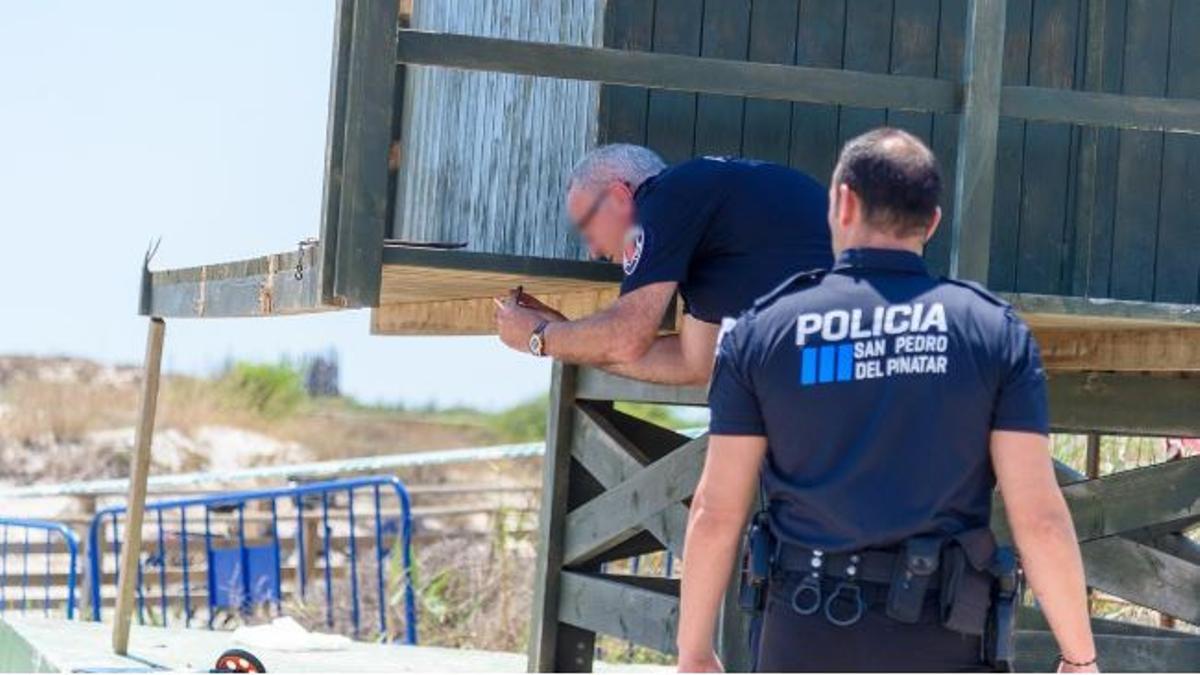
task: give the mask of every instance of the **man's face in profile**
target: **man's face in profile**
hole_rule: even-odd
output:
[[[575,187],[568,191],[566,202],[567,215],[582,236],[592,258],[603,258],[617,261],[621,260],[625,238],[633,222],[634,206],[631,191],[623,183],[613,183],[602,188]]]

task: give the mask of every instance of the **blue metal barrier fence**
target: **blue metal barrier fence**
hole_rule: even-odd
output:
[[[53,558],[58,554],[56,540],[61,538],[68,561],[65,581],[66,595],[65,602],[67,619],[74,619],[76,603],[75,591],[76,583],[79,538],[64,524],[40,520],[0,517],[0,596],[0,615],[10,607],[18,604],[14,598],[11,606],[8,594],[10,572],[15,576],[18,570],[10,570],[9,557],[21,558],[20,580],[21,596],[19,604],[22,614],[28,611],[30,602],[29,591],[31,574],[30,555],[42,554],[44,564],[41,568],[32,570],[34,575],[41,574],[43,590],[42,606],[44,614],[48,615],[53,604],[60,602],[60,598],[52,597],[51,588],[59,586],[53,582],[56,572]],[[10,533],[17,532],[16,540],[10,542]]]
[[[155,612],[148,600],[147,568],[157,568],[160,624],[167,625],[173,586],[176,599],[181,600],[184,624],[190,627],[194,612],[193,601],[202,595],[194,585],[196,570],[189,557],[189,540],[196,539],[204,555],[204,596],[207,601],[207,627],[212,628],[218,612],[229,611],[245,615],[261,608],[281,612],[285,566],[284,538],[280,523],[292,528],[288,541],[294,558],[293,590],[300,600],[307,600],[309,577],[318,573],[316,556],[321,554],[326,626],[335,626],[335,599],[345,598],[334,590],[334,557],[340,555],[348,565],[350,618],[354,636],[358,636],[361,624],[358,536],[356,530],[355,493],[369,491],[373,502],[371,525],[374,541],[375,583],[380,639],[388,639],[388,565],[391,549],[384,541],[400,539],[400,571],[404,601],[404,639],[409,644],[417,643],[417,625],[412,575],[410,498],[402,483],[393,476],[371,476],[252,491],[240,491],[147,503],[145,525],[155,528],[155,536],[147,538],[148,556],[139,555],[136,590],[139,621],[145,624],[147,612]],[[122,505],[101,509],[92,520],[88,532],[88,581],[93,621],[101,619],[106,577],[115,583],[121,548],[119,515],[127,509]],[[330,513],[343,498],[347,522],[344,553],[334,551],[336,522],[331,525]],[[384,512],[382,493],[390,487],[400,507],[396,517]],[[267,526],[264,537],[255,538],[247,534],[247,528],[265,519]],[[266,519],[247,512],[247,507],[266,507]],[[177,531],[169,531],[164,518],[169,514]],[[108,556],[103,541],[105,529],[110,532]],[[111,574],[106,572],[105,558],[112,558]],[[315,534],[318,524],[321,531],[319,552]],[[281,506],[292,508],[294,514],[281,514]],[[189,532],[189,511],[193,522],[192,528]]]

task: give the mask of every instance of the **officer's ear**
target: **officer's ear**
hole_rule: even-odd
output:
[[[934,236],[940,224],[942,216],[942,211],[940,207],[936,207],[931,221],[927,227],[924,238],[924,243],[927,244]]]
[[[836,189],[836,223],[839,227],[846,228],[858,220],[861,204],[857,196],[846,183],[839,183]]]

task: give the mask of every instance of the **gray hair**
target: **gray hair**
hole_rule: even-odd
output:
[[[645,147],[631,144],[617,143],[602,146],[594,149],[588,153],[575,165],[570,174],[567,185],[568,191],[578,187],[593,189],[603,187],[614,182],[625,182],[635,189],[645,181],[661,172],[667,166],[661,157],[653,151]]]

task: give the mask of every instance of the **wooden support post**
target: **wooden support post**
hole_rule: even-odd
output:
[[[963,73],[964,100],[959,133],[950,272],[952,276],[987,283],[990,250],[1002,73],[1006,11],[1004,0],[970,0],[965,41],[966,52]]]
[[[129,483],[122,549],[111,646],[116,654],[123,655],[127,654],[142,540],[142,529],[161,368],[165,323],[161,318],[150,318],[148,329],[141,400]]]
[[[539,529],[539,553],[535,575],[534,599],[527,668],[532,672],[586,671],[591,669],[594,646],[594,633],[559,622],[565,530],[569,495],[571,488],[571,450],[577,371],[575,366],[555,362],[553,367],[546,449],[543,459],[543,482]]]

